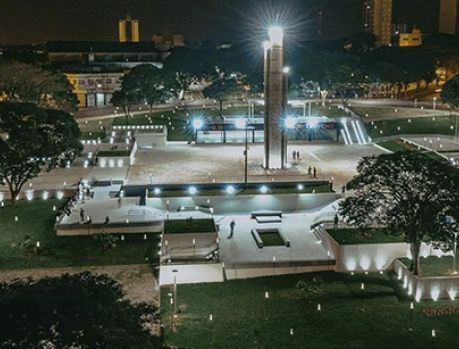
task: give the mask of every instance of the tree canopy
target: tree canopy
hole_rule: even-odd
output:
[[[236,78],[230,77],[221,77],[213,82],[212,84],[204,89],[204,97],[217,100],[220,104],[220,116],[222,116],[223,102],[226,99],[230,96],[236,94],[241,91],[241,86]]]
[[[0,334],[0,347],[5,348],[132,348],[146,349],[162,348],[159,338],[151,335],[150,330],[158,316],[156,307],[141,303],[134,305],[124,298],[124,294],[119,284],[106,276],[98,276],[88,273],[71,275],[66,274],[60,277],[46,278],[36,281],[29,279],[0,284],[0,320],[2,327]]]
[[[48,171],[57,166],[63,165],[68,161],[72,160],[80,153],[82,146],[79,140],[80,132],[78,125],[72,116],[64,111],[40,108],[30,103],[0,102],[0,181],[7,183],[14,203],[24,184],[38,175],[40,171],[44,170]]]
[[[400,152],[364,158],[357,167],[357,176],[348,184],[348,188],[355,190],[354,195],[346,199],[340,206],[340,213],[349,224],[364,228],[374,225],[381,226],[387,234],[403,236],[406,242],[411,244],[411,250],[413,258],[412,268],[415,274],[419,273],[419,258],[421,242],[432,243],[443,249],[451,249],[455,233],[458,227],[453,217],[457,220],[457,216],[459,208],[459,172],[446,161],[418,152]]]
[[[21,63],[10,61],[0,63],[0,94],[3,94],[3,100],[14,102],[21,102],[32,103],[44,108],[50,108],[72,112],[77,110],[77,99],[72,91],[72,87],[66,77],[62,73],[43,68],[35,65]]]
[[[441,97],[443,101],[444,102],[453,107],[458,107],[459,105],[459,75],[456,75],[456,76],[447,82],[446,82],[442,88]]]

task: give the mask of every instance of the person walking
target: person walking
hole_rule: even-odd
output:
[[[296,152],[296,157],[299,161],[300,157],[300,152],[298,149]]]
[[[297,159],[296,158],[296,152],[294,149],[292,153],[293,160]]]
[[[334,219],[334,229],[337,229],[339,221],[339,219],[338,214],[335,214]]]
[[[233,219],[230,223],[230,236],[229,234],[228,239],[231,239],[232,238],[234,234],[235,222]]]
[[[84,214],[85,212],[83,208],[80,208],[80,217],[81,221],[84,221]]]
[[[317,176],[317,170],[315,166],[313,168],[313,178],[316,178]]]

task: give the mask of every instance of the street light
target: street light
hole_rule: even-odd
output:
[[[200,129],[204,126],[204,121],[200,118],[195,118],[194,120],[193,118],[192,125],[195,132],[195,140],[197,143],[197,134]]]
[[[457,238],[458,232],[456,232],[454,233],[454,237],[453,254],[454,252],[453,257],[453,274],[457,274],[456,265],[457,242]]]
[[[274,25],[269,28],[269,36],[271,44],[282,45],[283,39],[283,30],[280,26]]]
[[[296,126],[297,122],[296,118],[291,116],[287,116],[285,119],[284,123],[286,128],[289,129],[294,129]]]
[[[244,174],[244,179],[245,187],[247,187],[248,179],[248,116],[246,119],[240,118],[236,119],[235,122],[235,127],[238,129],[245,129],[245,148],[244,152],[245,164],[244,169],[245,167]]]

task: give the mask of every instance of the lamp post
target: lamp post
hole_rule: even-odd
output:
[[[456,261],[457,243],[457,238],[458,232],[455,232],[454,235],[453,253],[453,274],[457,274],[456,265]]]
[[[173,269],[172,272],[174,276],[174,284],[173,291],[174,289],[173,298],[173,303],[174,305],[173,310],[174,316],[177,312],[177,280],[176,275],[178,271],[178,269]],[[172,305],[172,302],[171,303]]]
[[[413,316],[414,304],[412,301],[410,304],[410,324],[409,331],[412,332],[413,332]]]
[[[243,154],[244,154],[244,181],[245,187],[247,187],[248,181],[248,115],[247,118],[243,119],[242,118],[236,119],[235,124],[236,129],[244,129],[245,131],[245,146]]]

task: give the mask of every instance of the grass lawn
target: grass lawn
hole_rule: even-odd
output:
[[[422,259],[422,256],[420,260],[421,266],[421,276],[448,276],[453,275],[454,269],[453,265],[454,261],[453,256],[444,256],[439,258],[435,256],[430,256]],[[401,258],[402,263],[409,267],[412,261],[407,258]],[[459,260],[456,260],[456,270],[459,271]]]
[[[206,233],[215,232],[216,230],[215,224],[213,219],[192,219],[191,221],[186,219],[179,219],[175,220],[166,220],[164,223],[164,231],[166,234],[185,233]]]
[[[289,194],[312,193],[314,190],[314,193],[327,193],[331,192],[330,188],[328,184],[323,184],[317,185],[313,185],[305,186],[303,190],[299,190],[295,187],[284,187],[270,188],[266,194],[261,194],[259,188],[253,188],[241,189],[235,188],[234,194],[227,194],[224,189],[212,189],[198,190],[194,196],[219,196],[258,195],[281,194]],[[159,197],[185,197],[190,196],[189,191],[185,190],[163,190],[158,194],[156,194],[151,190],[148,195],[150,198]]]
[[[427,116],[437,116],[439,115],[438,111],[434,110],[416,108],[396,107],[357,107],[351,106],[352,110],[363,117],[364,119],[367,118],[371,120],[391,119],[412,118]]]
[[[259,231],[258,230],[259,235],[263,242],[263,247],[278,246],[285,246],[285,244],[279,233],[280,232],[274,231],[267,232]]]
[[[370,229],[367,237],[363,235],[360,229],[346,228],[344,229],[328,229],[327,232],[340,244],[360,244],[383,243],[388,243],[403,242],[403,236],[398,236],[386,235],[382,230],[376,229]]]
[[[423,302],[415,305],[413,312],[413,332],[409,332],[410,322],[410,301],[404,297],[393,275],[356,275],[329,273],[289,275],[215,283],[178,286],[178,304],[181,311],[176,319],[177,333],[170,332],[170,315],[169,288],[162,288],[162,316],[166,331],[165,338],[166,344],[189,349],[220,348],[255,348],[272,349],[311,348],[315,349],[370,348],[455,348],[459,342],[457,327],[459,315],[453,315],[436,318],[425,317],[421,311],[425,308],[436,307],[444,305],[459,306],[459,301]],[[297,281],[308,281],[313,277],[320,278],[322,282],[317,293],[311,294],[308,301],[296,290]],[[431,339],[431,329],[436,329],[437,338]],[[321,303],[321,312],[317,311],[317,303]],[[365,283],[365,291],[361,290],[361,282]],[[269,292],[269,298],[265,299],[265,292]],[[211,313],[213,321],[208,321]],[[290,335],[291,328],[294,334]]]
[[[103,151],[98,151],[97,154],[98,157],[129,157],[131,152],[127,150],[105,150]]]
[[[133,264],[147,263],[145,256],[153,263],[157,260],[159,236],[149,234],[147,240],[143,240],[143,234],[129,235],[125,233],[125,240],[116,242],[116,247],[107,251],[103,251],[101,242],[91,236],[65,237],[57,237],[53,230],[53,224],[55,220],[55,214],[52,210],[53,206],[60,207],[65,203],[61,200],[40,200],[26,201],[20,200],[16,207],[6,206],[0,214],[0,269],[7,269],[41,267],[56,267],[98,265]],[[37,252],[35,247],[38,240],[41,244]],[[18,223],[13,219],[18,215]]]
[[[100,139],[102,142],[105,138],[106,136],[106,133],[102,131],[94,131],[96,132],[91,131],[81,132],[80,140],[96,140]]]
[[[435,117],[425,117],[406,119],[375,121],[376,122],[366,124],[369,134],[373,138],[403,134],[433,134],[454,135],[455,117],[445,116],[437,116]]]

